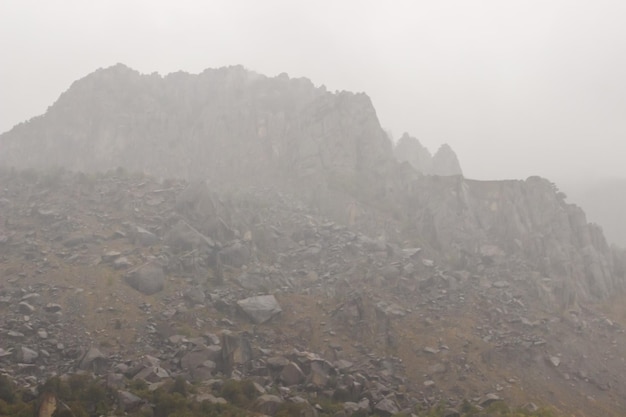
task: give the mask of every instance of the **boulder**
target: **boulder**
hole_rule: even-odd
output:
[[[185,252],[197,249],[201,251],[201,252],[208,251],[216,246],[216,243],[210,238],[204,235],[184,221],[181,220],[173,226],[166,236],[166,244],[176,253]]]
[[[108,362],[107,357],[100,351],[96,347],[91,347],[85,354],[81,359],[79,363],[79,368],[82,370],[90,371],[98,374],[104,371]]]
[[[40,354],[36,351],[27,347],[23,346],[17,350],[17,359],[20,363],[31,364],[35,362],[38,358]]]
[[[399,408],[393,399],[387,397],[378,402],[374,407],[376,413],[382,416],[390,416],[399,413]]]
[[[160,367],[155,366],[153,367],[147,367],[142,370],[136,375],[135,375],[133,379],[140,379],[145,381],[149,383],[155,383],[159,382],[163,379],[167,378],[171,375],[164,369]]]
[[[305,380],[305,375],[299,366],[293,362],[289,362],[286,366],[284,366],[280,374],[280,381],[287,386],[296,385],[301,383]]]
[[[282,312],[282,310],[274,295],[264,295],[260,296],[256,296],[237,301],[238,305],[249,318],[256,324],[261,324],[270,320]]]
[[[133,232],[133,241],[134,243],[145,247],[154,245],[158,243],[159,239],[155,234],[141,227],[136,226]]]
[[[231,245],[226,247],[219,252],[220,258],[223,264],[239,268],[248,263],[250,259],[251,254],[249,248],[241,242],[236,242]]]
[[[118,404],[121,411],[125,412],[132,411],[138,408],[144,401],[138,396],[127,391],[118,391]]]
[[[284,402],[281,398],[275,395],[271,395],[265,394],[258,397],[254,404],[254,411],[271,416],[275,415],[280,407]]]
[[[156,293],[163,290],[165,281],[165,274],[162,267],[152,263],[147,263],[125,275],[125,280],[130,286],[138,291],[148,295]]]

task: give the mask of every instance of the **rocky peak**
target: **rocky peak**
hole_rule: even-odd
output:
[[[462,175],[462,171],[456,154],[448,144],[442,144],[434,155],[432,161],[433,174],[436,175],[446,176],[453,175]]]
[[[406,131],[399,140],[394,148],[394,154],[399,162],[409,162],[409,164],[419,172],[426,174],[432,172],[432,156],[429,150],[421,144],[417,138],[410,136]]]
[[[414,169],[423,174],[428,175],[437,175],[441,176],[462,175],[462,171],[456,154],[448,144],[443,144],[433,156],[428,149],[421,144],[417,138],[410,136],[406,131],[399,140],[394,148],[394,155],[399,162],[408,162]]]

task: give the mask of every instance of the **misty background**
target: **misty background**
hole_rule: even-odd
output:
[[[626,117],[626,28],[626,3],[621,1],[448,1],[444,2],[320,1],[180,1],[86,2],[74,0],[41,2],[31,0],[0,2],[0,52],[4,58],[0,70],[0,132],[42,113],[75,81],[96,69],[121,62],[144,73],[184,71],[198,73],[205,69],[238,64],[271,77],[286,71],[291,77],[306,77],[328,89],[366,92],[372,99],[382,126],[397,140],[406,130],[433,152],[443,143],[449,143],[457,153],[466,177],[480,179],[525,178],[534,174],[549,178],[588,212],[590,220],[602,223],[609,240],[615,242],[625,204],[607,196],[619,195],[615,188],[626,190]]]

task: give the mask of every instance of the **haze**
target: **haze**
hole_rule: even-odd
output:
[[[292,77],[304,76],[331,90],[365,91],[372,99],[382,125],[397,139],[407,130],[433,152],[445,142],[457,152],[466,177],[484,179],[521,178],[539,174],[555,180],[598,177],[626,178],[623,156],[626,152],[626,35],[626,2],[616,1],[461,1],[399,2],[330,1],[298,2],[273,0],[260,2],[248,1],[132,1],[85,2],[81,1],[3,1],[0,5],[0,52],[4,60],[0,68],[0,131],[6,131],[16,124],[43,113],[72,82],[97,69],[121,62],[142,72],[166,74],[178,70],[196,73],[206,68],[239,64],[270,77],[286,71]]]

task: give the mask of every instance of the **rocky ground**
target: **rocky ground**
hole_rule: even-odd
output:
[[[86,372],[99,376],[117,392],[121,409],[142,406],[128,390],[133,381],[142,380],[154,388],[179,376],[194,383],[201,398],[223,403],[214,390],[228,379],[251,379],[262,398],[255,407],[258,412],[271,414],[282,401],[307,402],[312,416],[323,411],[323,397],[342,403],[344,416],[360,411],[382,415],[416,412],[443,403],[452,417],[466,399],[481,407],[499,399],[531,410],[545,405],[566,416],[617,416],[626,414],[625,313],[622,294],[601,303],[581,302],[566,308],[555,305],[539,274],[519,259],[481,263],[479,268],[460,270],[430,258],[427,251],[390,238],[382,239],[326,218],[291,194],[268,187],[219,190],[198,182],[160,181],[118,170],[107,174],[71,174],[56,170],[45,175],[30,171],[0,173],[0,371],[37,396],[40,385],[53,376]]]

